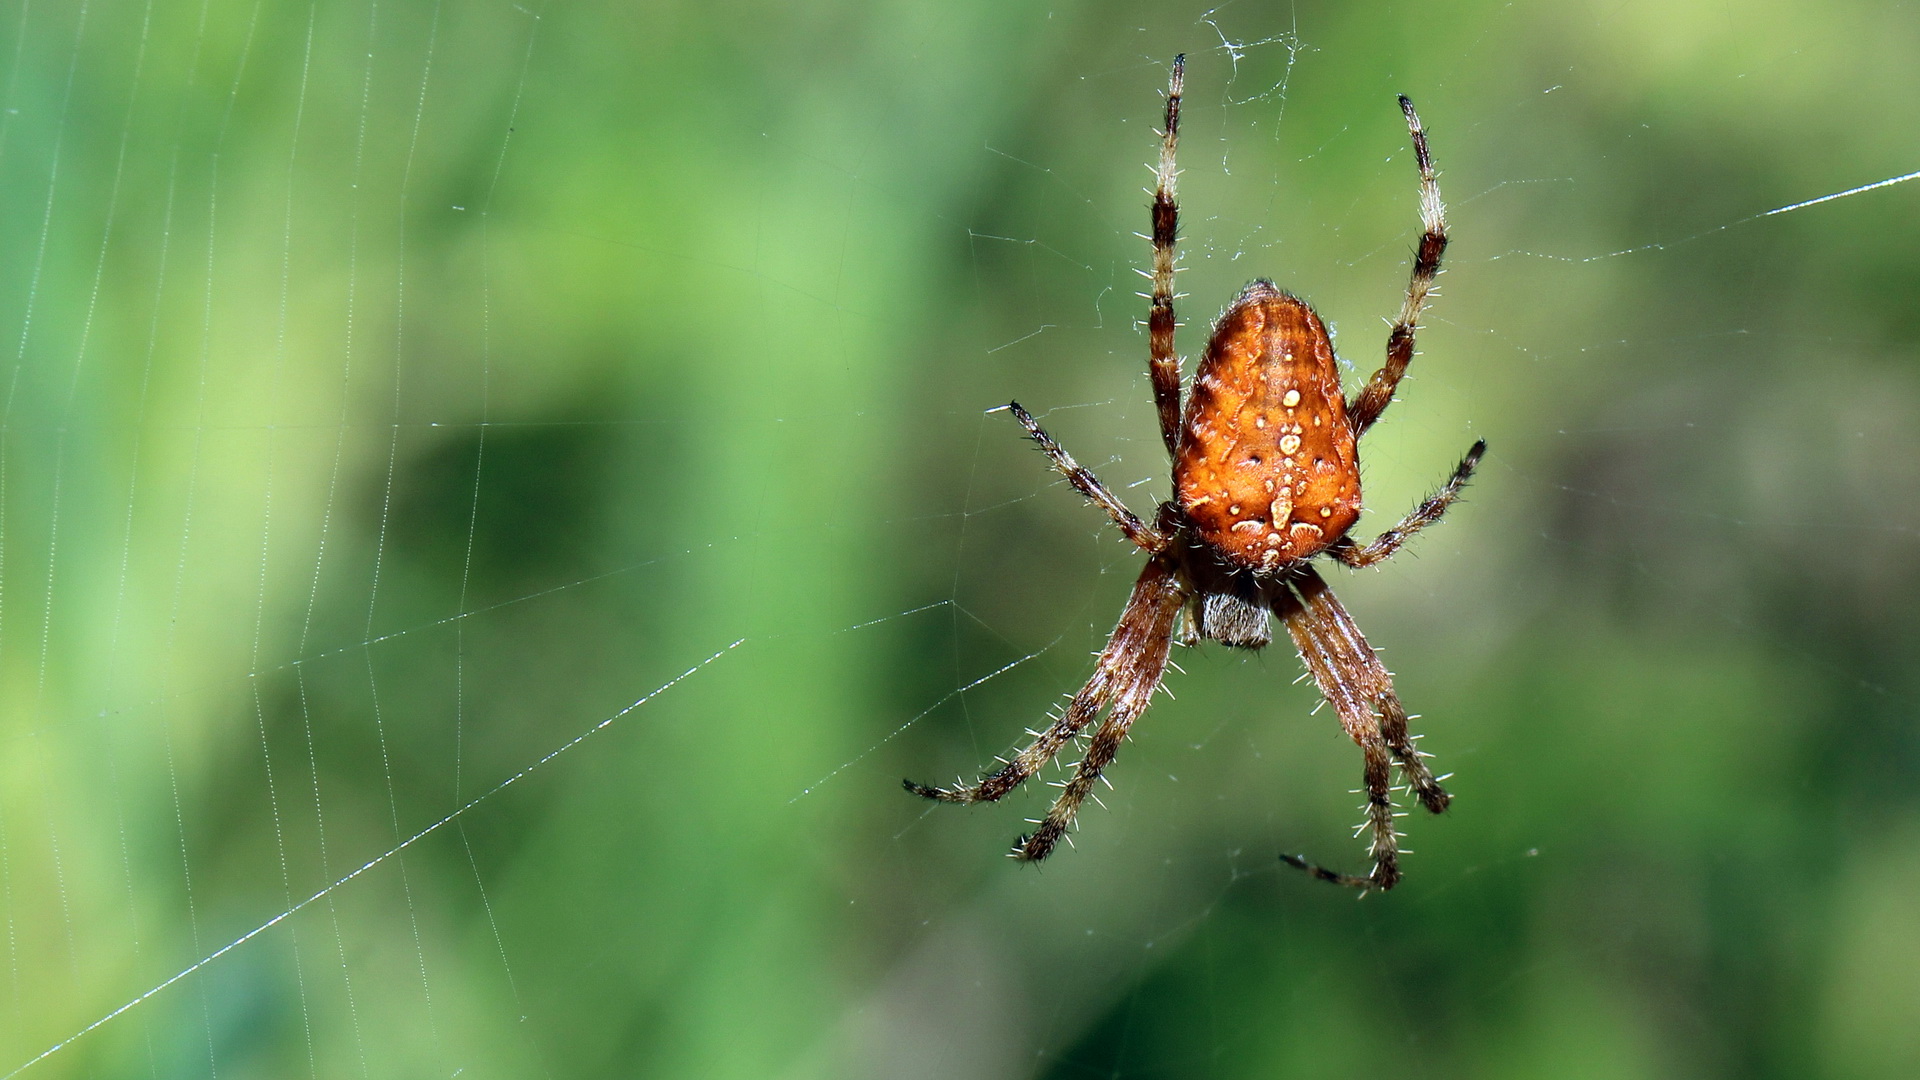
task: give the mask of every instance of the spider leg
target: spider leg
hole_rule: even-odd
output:
[[[1363,751],[1363,783],[1367,799],[1365,828],[1372,834],[1368,850],[1375,863],[1368,876],[1345,875],[1315,867],[1296,856],[1286,860],[1324,880],[1364,889],[1390,890],[1398,881],[1398,840],[1393,825],[1393,807],[1391,797],[1391,754],[1374,711],[1368,701],[1372,673],[1363,666],[1354,670],[1351,651],[1338,641],[1338,627],[1326,624],[1324,611],[1310,608],[1286,591],[1275,600],[1275,611],[1287,627],[1306,666],[1326,700],[1333,704],[1346,732]]]
[[[1376,864],[1364,878],[1319,869],[1293,855],[1282,858],[1322,879],[1364,889],[1391,889],[1399,878],[1398,845],[1391,794],[1392,766],[1397,762],[1412,792],[1430,812],[1440,813],[1451,799],[1430,771],[1408,732],[1408,719],[1392,687],[1390,676],[1328,585],[1309,565],[1296,569],[1291,588],[1275,595],[1274,610],[1288,628],[1304,663],[1324,698],[1333,704],[1347,733],[1363,751],[1367,819],[1364,827],[1371,833],[1370,852]]]
[[[1103,664],[1048,728],[1038,733],[1030,744],[1006,763],[1004,767],[970,787],[940,788],[903,780],[906,791],[932,800],[965,804],[997,801],[1031,777],[1056,756],[1065,744],[1096,717],[1109,696],[1109,676]]]
[[[1384,412],[1413,355],[1418,320],[1441,265],[1447,238],[1444,210],[1424,130],[1410,100],[1403,95],[1398,99],[1410,130],[1420,176],[1420,212],[1423,231],[1400,315],[1389,334],[1386,363],[1347,404],[1348,421],[1356,437],[1364,433]]]
[[[1310,565],[1299,568],[1293,582],[1307,614],[1302,624],[1317,632],[1320,648],[1332,660],[1344,684],[1358,691],[1360,702],[1377,712],[1382,738],[1395,757],[1412,792],[1427,810],[1436,814],[1446,810],[1451,798],[1433,775],[1408,732],[1408,718],[1392,686],[1391,677],[1351,617],[1322,577]],[[1326,685],[1316,672],[1316,680],[1325,695]]]
[[[1166,534],[1141,520],[1117,497],[1045,432],[1028,412],[1016,402],[1010,402],[1006,407],[1026,430],[1057,471],[1061,472],[1073,487],[1106,512],[1114,523],[1132,543],[1151,554],[1157,554],[1166,548],[1169,542]]]
[[[1442,488],[1417,506],[1398,523],[1364,547],[1358,546],[1349,538],[1343,538],[1328,548],[1327,553],[1345,565],[1356,568],[1366,567],[1387,559],[1418,531],[1437,522],[1457,498],[1475,470],[1486,448],[1485,440],[1479,440],[1471,447]]]
[[[1002,768],[971,787],[941,788],[903,781],[906,790],[926,798],[955,803],[992,802],[1004,797],[1053,759],[1073,736],[1086,727],[1107,703],[1118,697],[1129,701],[1144,667],[1134,657],[1143,650],[1151,653],[1153,642],[1158,641],[1158,655],[1136,716],[1156,685],[1165,664],[1173,620],[1163,609],[1177,613],[1184,598],[1177,576],[1164,559],[1151,560],[1137,582],[1115,630],[1101,654],[1092,677],[1072,699],[1058,718]]]
[[[1146,711],[1164,673],[1175,626],[1188,597],[1173,566],[1155,558],[1139,578],[1122,618],[1100,659],[1100,671],[1105,674],[1112,707],[1052,807],[1032,834],[1018,839],[1012,856],[1024,862],[1044,859],[1070,828],[1080,807],[1107,766],[1113,761],[1133,722]]]
[[[1184,54],[1174,58],[1170,79],[1152,209],[1152,284],[1149,319],[1150,375],[1164,443],[1170,456],[1178,453],[1181,400],[1181,360],[1176,351],[1174,299],[1175,249],[1178,213],[1176,187],[1178,174],[1175,165],[1180,107],[1183,89]]]
[[[1282,861],[1303,871],[1316,879],[1351,888],[1361,889],[1363,893],[1378,888],[1384,889],[1390,887],[1381,884],[1372,877],[1346,874],[1324,868],[1308,861],[1302,856],[1293,854],[1283,853],[1279,856]]]

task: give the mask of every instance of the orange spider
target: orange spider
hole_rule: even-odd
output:
[[[1288,854],[1282,859],[1322,879],[1366,890],[1392,888],[1400,877],[1390,779],[1396,764],[1410,792],[1433,814],[1443,811],[1451,799],[1416,748],[1389,674],[1310,560],[1323,553],[1353,568],[1384,560],[1455,502],[1485,450],[1477,441],[1442,488],[1367,546],[1348,536],[1361,511],[1357,440],[1384,412],[1413,355],[1417,321],[1437,274],[1447,241],[1444,213],[1423,127],[1409,99],[1400,97],[1419,167],[1422,234],[1402,310],[1388,337],[1386,362],[1350,400],[1344,396],[1329,335],[1311,306],[1262,279],[1247,285],[1216,321],[1182,414],[1180,361],[1174,342],[1175,158],[1184,66],[1183,55],[1173,61],[1152,216],[1153,286],[1149,318],[1150,370],[1163,440],[1173,462],[1174,500],[1161,504],[1152,525],[1141,520],[1051,438],[1017,402],[1007,406],[1055,467],[1150,557],[1093,674],[1052,724],[1002,768],[974,784],[941,789],[905,781],[909,792],[958,804],[998,800],[1026,780],[1107,710],[1052,809],[1012,852],[1021,861],[1042,860],[1053,850],[1164,676],[1171,643],[1212,639],[1234,648],[1258,649],[1271,642],[1270,612],[1283,622],[1318,688],[1362,750],[1372,871],[1364,876],[1338,874]]]

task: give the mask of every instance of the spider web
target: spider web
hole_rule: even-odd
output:
[[[3,340],[10,342],[0,456],[0,1075],[1266,1076],[1399,1069],[1451,1074],[1903,1075],[1915,1046],[1920,744],[1913,710],[1920,394],[1913,357],[1913,12],[1862,7],[1744,19],[1713,5],[1399,8],[765,9],[717,20],[696,5],[23,1],[0,9]],[[1371,526],[1415,502],[1477,436],[1493,449],[1466,502],[1382,570],[1331,579],[1392,668],[1459,800],[1444,819],[1411,818],[1403,888],[1361,902],[1282,868],[1281,850],[1359,869],[1357,759],[1287,653],[1188,649],[1067,850],[1036,870],[999,858],[1048,788],[968,812],[907,799],[897,781],[972,776],[1085,678],[1139,563],[991,409],[1014,397],[1142,513],[1167,494],[1135,297],[1159,93],[1173,52],[1190,56],[1181,159],[1183,352],[1245,281],[1266,275],[1317,305],[1356,381],[1378,362],[1417,228],[1413,163],[1392,95],[1412,94],[1431,130],[1454,239],[1409,381],[1364,448]]]

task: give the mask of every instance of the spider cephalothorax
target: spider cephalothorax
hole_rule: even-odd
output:
[[[1386,364],[1350,399],[1344,395],[1328,332],[1311,306],[1262,279],[1249,284],[1218,318],[1182,410],[1180,360],[1174,346],[1175,161],[1184,57],[1174,58],[1152,214],[1153,269],[1149,319],[1150,370],[1163,441],[1173,461],[1174,500],[1162,504],[1152,525],[1142,521],[1051,438],[1017,402],[1007,407],[1060,472],[1150,557],[1090,679],[1049,727],[1002,768],[973,785],[937,788],[906,782],[908,790],[928,798],[963,803],[998,800],[1031,776],[1106,711],[1051,811],[1014,848],[1017,859],[1044,859],[1070,828],[1080,806],[1159,686],[1173,641],[1215,640],[1231,647],[1257,649],[1271,642],[1270,614],[1281,619],[1319,690],[1363,752],[1367,823],[1374,866],[1365,877],[1334,873],[1290,855],[1283,859],[1323,879],[1364,889],[1391,889],[1399,877],[1397,835],[1393,827],[1392,774],[1396,766],[1414,797],[1436,814],[1450,799],[1415,747],[1389,674],[1309,560],[1323,553],[1353,568],[1379,563],[1455,501],[1485,450],[1477,441],[1440,490],[1364,547],[1348,536],[1361,511],[1357,440],[1385,410],[1413,354],[1415,329],[1446,244],[1444,213],[1423,129],[1410,101],[1400,98],[1419,166],[1423,233],[1401,313],[1389,334]]]

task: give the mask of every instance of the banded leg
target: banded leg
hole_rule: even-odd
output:
[[[1408,718],[1393,688],[1390,674],[1384,667],[1350,615],[1318,572],[1309,566],[1293,581],[1310,621],[1349,685],[1359,688],[1363,701],[1375,711],[1383,740],[1398,763],[1409,788],[1427,810],[1436,814],[1446,810],[1451,798],[1431,772],[1408,731]]]
[[[1330,628],[1317,623],[1311,611],[1289,591],[1282,591],[1275,601],[1275,613],[1288,628],[1303,661],[1326,700],[1333,704],[1347,733],[1363,751],[1363,785],[1367,799],[1364,829],[1370,832],[1369,853],[1375,864],[1367,876],[1341,874],[1311,864],[1298,856],[1283,855],[1282,859],[1320,879],[1359,889],[1391,889],[1399,879],[1397,835],[1394,828],[1391,795],[1391,756],[1373,709],[1354,692],[1354,687],[1345,680],[1346,658],[1340,650],[1330,647]]]
[[[1387,559],[1418,531],[1437,522],[1452,503],[1456,501],[1481,459],[1486,447],[1485,440],[1479,440],[1470,449],[1441,489],[1426,499],[1398,523],[1363,548],[1347,537],[1326,549],[1330,555],[1344,564],[1356,568],[1366,567]]]
[[[1138,581],[1121,620],[1100,659],[1101,671],[1108,674],[1108,690],[1113,706],[1055,802],[1033,833],[1017,840],[1012,855],[1023,862],[1043,860],[1069,830],[1080,807],[1117,753],[1133,722],[1146,711],[1163,676],[1175,627],[1187,597],[1172,567],[1155,558]]]
[[[1058,471],[1063,474],[1072,486],[1104,511],[1129,540],[1148,553],[1156,554],[1165,549],[1169,541],[1165,533],[1141,520],[1088,470],[1078,464],[1069,453],[1047,434],[1027,411],[1015,401],[1006,406]]]
[[[1356,436],[1364,433],[1387,408],[1414,352],[1417,322],[1439,270],[1447,239],[1444,210],[1423,127],[1411,101],[1403,95],[1398,98],[1410,130],[1420,176],[1420,212],[1423,231],[1400,316],[1390,331],[1385,364],[1348,403],[1348,421]]]
[[[961,804],[998,801],[1036,773],[1057,755],[1066,743],[1096,717],[1109,696],[1107,672],[1102,667],[1072,699],[1052,725],[1035,735],[1034,740],[1001,768],[970,787],[939,788],[903,779],[904,789],[925,798]]]
[[[1053,759],[1071,738],[1093,721],[1110,701],[1117,711],[1129,707],[1137,718],[1164,670],[1174,618],[1168,612],[1177,613],[1185,598],[1172,569],[1162,558],[1151,560],[1134,586],[1132,595],[1087,684],[1076,693],[1059,717],[1001,769],[970,787],[938,788],[903,780],[905,789],[917,795],[940,801],[960,803],[991,802],[1004,797]],[[1045,857],[1043,851],[1028,858]]]
[[[1176,351],[1174,302],[1175,248],[1178,215],[1175,160],[1184,70],[1184,54],[1174,58],[1170,79],[1151,216],[1152,228],[1152,288],[1149,318],[1150,375],[1164,443],[1170,456],[1177,454],[1181,406],[1181,360]]]
[[[1367,876],[1343,875],[1314,866],[1295,855],[1282,858],[1321,879],[1361,889],[1390,889],[1399,880],[1398,845],[1391,794],[1391,767],[1397,762],[1411,790],[1431,813],[1443,812],[1451,799],[1425,764],[1408,731],[1406,715],[1391,687],[1391,677],[1323,579],[1309,566],[1297,571],[1292,590],[1277,595],[1274,610],[1287,627],[1306,666],[1325,699],[1333,704],[1347,733],[1363,751],[1363,784],[1367,798],[1365,830],[1371,833],[1369,850],[1376,863]]]

